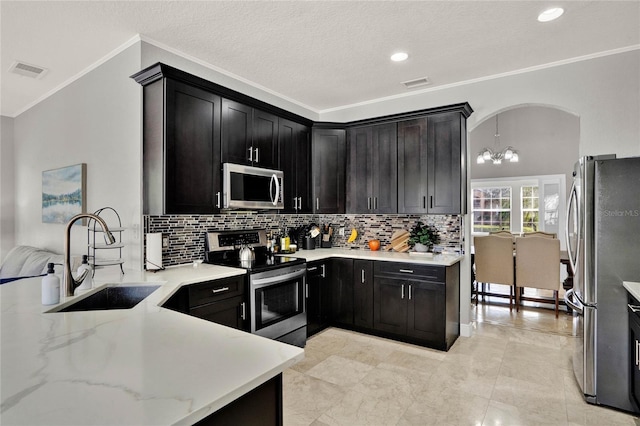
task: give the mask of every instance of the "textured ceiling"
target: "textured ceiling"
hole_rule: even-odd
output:
[[[408,92],[401,82],[428,76],[433,87],[501,74],[588,55],[640,45],[640,1],[409,1],[288,1],[284,2],[204,1],[102,1],[40,2],[3,0],[0,4],[1,22],[1,114],[14,116],[137,35],[162,43],[279,94],[317,112]],[[16,59],[50,69],[42,79],[36,80],[7,73],[10,66]],[[537,14],[550,4],[564,6],[565,14],[558,20],[543,24],[536,21]],[[388,56],[398,50],[408,51],[410,57],[405,63],[391,63]]]

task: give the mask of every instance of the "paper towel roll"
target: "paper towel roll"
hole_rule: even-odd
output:
[[[162,233],[146,233],[146,270],[155,270],[162,269]]]

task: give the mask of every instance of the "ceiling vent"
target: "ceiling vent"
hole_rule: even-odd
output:
[[[44,68],[22,62],[17,61],[12,64],[9,70],[11,72],[23,76],[38,79],[42,78],[46,74],[48,70]]]
[[[428,85],[430,84],[428,77],[424,77],[422,78],[407,81],[401,83],[408,89],[411,89],[417,87]]]

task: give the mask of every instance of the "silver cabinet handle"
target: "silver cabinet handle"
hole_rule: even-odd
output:
[[[408,288],[408,299],[411,300],[412,298],[412,285],[409,285]]]
[[[216,194],[216,207],[219,208],[221,207],[221,193],[218,191]]]
[[[374,210],[377,210],[378,208],[378,197],[374,197]]]
[[[250,148],[248,148],[249,154],[248,160],[249,162],[253,162],[253,150],[250,146]]]
[[[317,196],[316,201],[316,210],[319,210],[319,199]]]
[[[308,282],[305,286],[305,293],[306,293],[305,297],[308,298],[309,298],[309,287]]]
[[[635,340],[635,353],[636,355],[635,360],[635,364],[639,369],[640,370],[640,342],[637,340]]]
[[[298,197],[298,207],[301,211],[302,207],[302,197]]]
[[[428,197],[430,198],[430,205],[429,207],[430,209],[433,208],[433,196]]]
[[[322,272],[321,276],[324,278],[326,277],[326,273],[325,264],[321,264]]]
[[[371,207],[371,197],[368,197],[367,205],[367,209],[369,209],[370,211]]]
[[[640,306],[636,305],[634,305],[628,304],[629,309],[634,313],[636,313],[640,312]]]
[[[361,283],[365,284],[365,271],[363,268],[361,271]]]
[[[259,161],[259,148],[255,148],[255,160],[254,160],[257,164]]]
[[[403,273],[407,273],[412,274],[415,272],[412,270],[404,269],[400,269],[399,272]]]
[[[401,286],[401,299],[404,299],[405,294],[404,292],[405,286],[403,283]]]
[[[298,209],[297,202],[297,197],[292,198],[294,199],[294,210],[297,210]]]
[[[246,320],[246,306],[245,302],[242,302],[241,305],[241,318],[244,320]]]
[[[319,268],[315,267],[309,267],[311,268],[307,268],[307,272],[311,272],[316,270]]]
[[[213,289],[212,291],[214,294],[229,290],[229,287],[221,287],[223,288]]]

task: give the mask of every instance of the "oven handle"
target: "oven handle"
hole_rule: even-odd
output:
[[[251,287],[255,289],[256,288],[261,288],[272,284],[281,282],[302,277],[304,277],[306,270],[302,269],[290,273],[279,275],[272,276],[264,278],[257,278],[252,276],[250,279]]]

